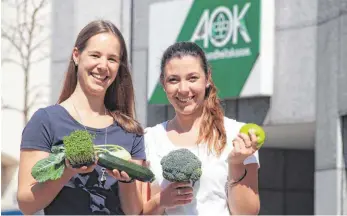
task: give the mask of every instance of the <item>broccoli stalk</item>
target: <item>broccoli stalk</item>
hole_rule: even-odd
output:
[[[89,133],[88,131],[82,130],[77,130],[73,132],[68,136],[63,137],[63,142],[65,146],[65,151],[66,157],[70,163],[73,168],[78,168],[84,166],[88,166],[94,163],[95,161],[95,156],[94,152],[93,143],[94,136]]]
[[[201,166],[201,162],[198,157],[187,149],[180,149],[169,152],[170,153],[162,158],[161,163],[162,168],[163,172],[163,177],[167,180],[171,182],[180,182],[189,181],[193,183],[199,180],[202,174]]]

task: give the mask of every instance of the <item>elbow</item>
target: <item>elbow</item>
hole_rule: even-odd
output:
[[[123,211],[125,214],[126,215],[143,215],[143,209],[135,209],[137,210],[131,209],[123,209]]]
[[[253,205],[250,205],[248,209],[247,210],[246,214],[251,215],[259,215],[260,209],[260,202],[258,198],[257,200],[253,202]]]
[[[246,213],[246,214],[251,215],[259,215],[260,209],[260,203],[259,205],[251,206],[253,207],[249,208],[247,212]]]
[[[230,212],[232,216],[233,215],[259,215],[260,209],[261,208],[248,208],[246,209],[235,209],[235,210]]]
[[[17,192],[17,198],[18,206],[21,212],[25,215],[31,215],[35,214],[38,210],[34,209],[34,205],[33,204],[29,202],[29,198],[25,193],[21,192]]]
[[[132,205],[134,206],[123,207],[123,209],[122,209],[126,216],[127,215],[143,215],[143,205]]]
[[[248,205],[244,206],[236,206],[232,209],[230,209],[231,216],[232,215],[259,215],[260,209],[260,204],[259,200],[257,200],[252,203],[248,203]]]

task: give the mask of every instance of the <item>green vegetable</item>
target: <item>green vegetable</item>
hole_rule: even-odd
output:
[[[33,166],[31,174],[38,182],[44,182],[48,180],[55,180],[60,178],[63,173],[65,166],[64,160],[65,158],[64,147],[59,146],[61,147],[54,146],[52,149],[52,154],[49,155],[49,157],[40,160]]]
[[[71,133],[70,135],[63,138],[64,145],[52,147],[50,155],[46,158],[40,160],[32,167],[31,173],[34,178],[37,182],[44,182],[50,180],[55,180],[59,179],[62,175],[64,171],[65,167],[65,158],[68,158],[70,163],[76,167],[83,165],[89,165],[93,160],[94,162],[95,153],[100,152],[104,152],[113,155],[117,156],[124,159],[129,160],[131,157],[130,153],[121,146],[108,144],[106,145],[101,145],[93,146],[93,141],[92,143],[93,136],[86,131],[82,131],[78,130]]]
[[[127,150],[120,146],[116,145],[108,144],[104,144],[106,145],[100,145],[94,146],[94,149],[96,153],[103,152],[108,152],[110,154],[123,159],[126,160],[132,159],[130,154]]]
[[[163,172],[163,177],[167,180],[173,182],[177,182],[190,181],[194,184],[195,182],[199,180],[202,174],[201,166],[201,162],[197,156],[187,149],[179,149],[170,152],[170,153],[162,158],[161,163],[162,168]]]
[[[126,172],[131,178],[136,179],[143,182],[153,182],[154,180],[154,175],[151,170],[145,167],[128,161],[115,156],[107,152],[101,152],[97,154],[98,158],[98,164],[103,167],[110,170],[117,169],[117,170]]]
[[[70,163],[73,168],[79,168],[83,166],[87,166],[92,165],[95,161],[95,156],[94,152],[93,143],[94,136],[89,133],[88,131],[84,130],[77,130],[73,132],[68,136],[63,137],[63,142],[65,146],[65,154]]]

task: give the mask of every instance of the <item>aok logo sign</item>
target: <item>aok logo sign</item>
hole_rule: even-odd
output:
[[[204,48],[208,48],[210,42],[214,46],[219,48],[224,46],[231,40],[232,44],[238,44],[238,31],[242,38],[246,43],[250,43],[251,39],[246,24],[245,26],[244,18],[248,11],[251,6],[251,3],[246,3],[243,8],[239,12],[239,6],[235,4],[232,8],[233,12],[228,8],[224,6],[220,6],[214,9],[210,15],[210,9],[205,9],[202,14],[192,36],[190,40],[194,42],[196,41],[203,40],[203,44]]]

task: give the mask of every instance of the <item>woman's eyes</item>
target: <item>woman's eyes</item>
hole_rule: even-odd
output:
[[[175,78],[169,78],[168,81],[170,82],[174,82],[178,80]]]
[[[110,58],[107,60],[113,63],[118,62],[117,59],[113,58]],[[100,58],[100,56],[96,54],[91,54],[90,56],[96,59],[96,58]]]
[[[193,82],[197,81],[199,78],[200,77],[194,76],[189,78],[188,77],[188,81]],[[168,82],[173,83],[177,83],[179,80],[176,78],[170,78],[169,77]]]
[[[112,58],[108,60],[112,62],[114,63],[118,61],[117,60],[113,58]]]

